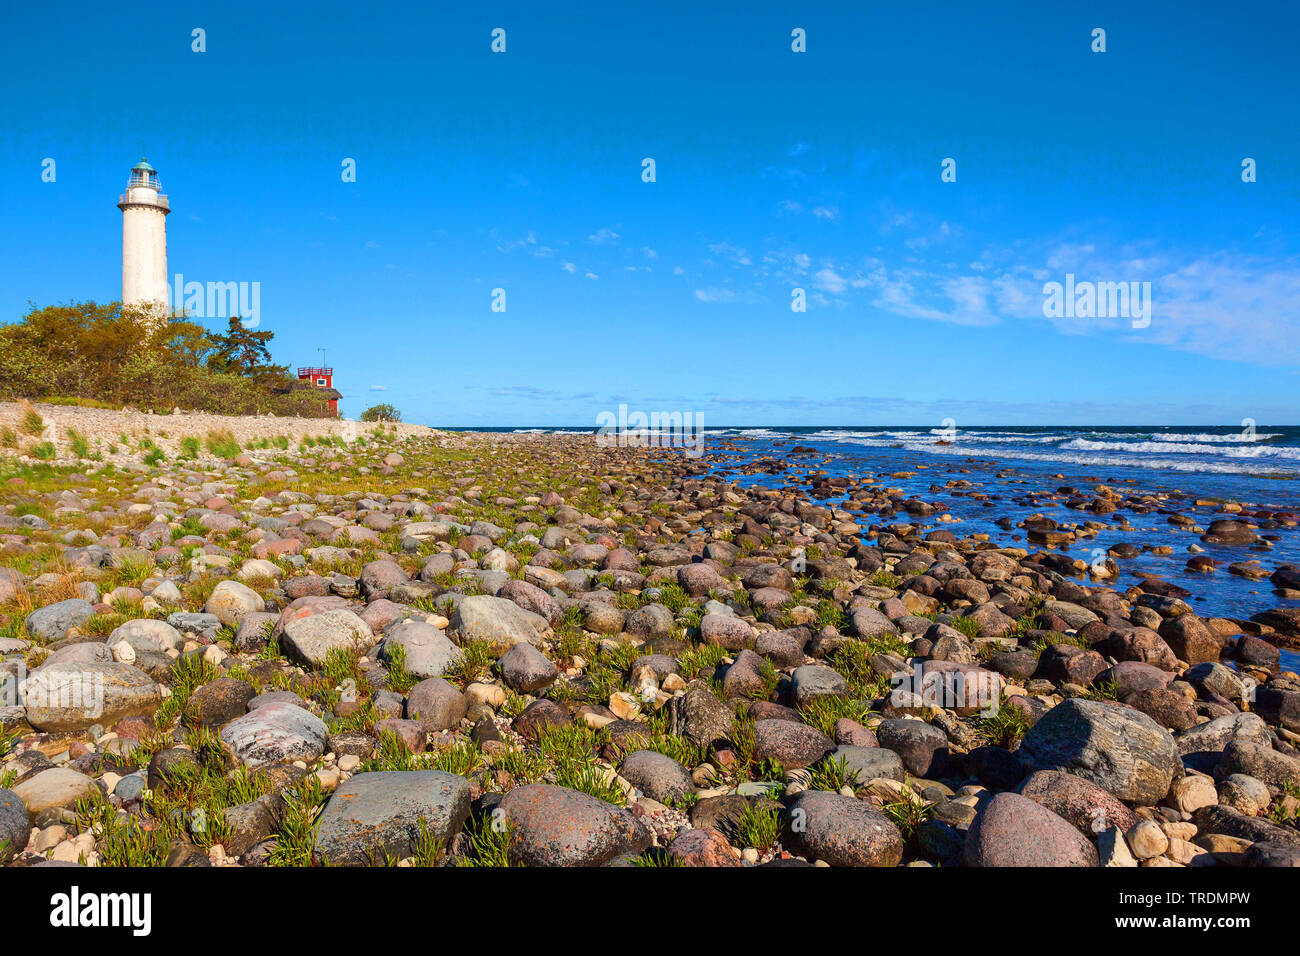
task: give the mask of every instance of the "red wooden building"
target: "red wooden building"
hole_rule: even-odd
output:
[[[299,380],[308,383],[311,387],[330,390],[331,394],[329,398],[329,407],[331,414],[338,416],[338,400],[342,395],[333,388],[333,367],[298,367],[297,374]]]

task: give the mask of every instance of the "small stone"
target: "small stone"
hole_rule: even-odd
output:
[[[1134,856],[1141,861],[1162,855],[1168,849],[1169,839],[1163,830],[1152,821],[1142,820],[1135,824],[1126,835],[1127,842]]]

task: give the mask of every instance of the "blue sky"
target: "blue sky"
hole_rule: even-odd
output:
[[[377,3],[161,5],[140,16],[102,4],[22,5],[7,11],[5,89],[0,101],[0,319],[18,318],[28,306],[120,296],[120,192],[131,164],[147,155],[170,195],[169,270],[190,280],[261,282],[261,324],[275,332],[274,357],[287,365],[316,364],[324,347],[351,416],[378,400],[395,403],[409,420],[445,425],[590,425],[604,408],[695,411],[709,424],[1170,423],[1296,422],[1300,355],[1296,8],[1280,4],[1048,3],[780,4],[584,3],[556,15],[534,3],[477,5],[466,11]],[[1049,320],[1042,315],[1043,282],[1152,281],[1152,324],[1135,330],[1127,319]],[[957,159],[957,182],[939,181],[944,157]],[[1242,158],[1257,160],[1258,182],[1241,182]],[[793,28],[807,30],[807,53],[790,51]],[[193,27],[206,29],[207,53],[191,52]],[[790,311],[792,288],[807,291],[807,312]],[[494,27],[506,29],[506,53],[489,50]],[[1105,54],[1090,51],[1093,28],[1107,30]],[[343,158],[357,160],[357,182],[341,182]],[[642,158],[655,158],[657,182],[642,182]],[[506,312],[491,311],[493,288],[506,289]],[[40,180],[45,157],[56,160],[56,182]]]

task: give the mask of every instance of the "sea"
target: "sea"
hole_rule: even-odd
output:
[[[1121,590],[1139,580],[1138,574],[1155,574],[1193,592],[1187,599],[1199,615],[1245,619],[1261,611],[1300,603],[1281,599],[1269,582],[1229,573],[1228,564],[1250,562],[1270,573],[1281,563],[1300,563],[1300,529],[1281,527],[1262,531],[1263,544],[1255,548],[1228,547],[1202,542],[1199,535],[1168,523],[1173,511],[1191,517],[1202,528],[1224,514],[1216,502],[1236,502],[1249,509],[1300,516],[1300,426],[1260,426],[1246,421],[1242,426],[999,426],[960,428],[953,426],[827,426],[707,427],[704,451],[726,450],[725,460],[714,468],[743,484],[789,485],[813,470],[830,476],[874,474],[888,486],[939,504],[954,521],[938,525],[959,534],[984,533],[1003,546],[1029,547],[1020,528],[1004,528],[1007,517],[1017,524],[1031,514],[1045,514],[1063,523],[1099,520],[1108,525],[1095,536],[1075,543],[1066,551],[1090,563],[1099,550],[1124,541],[1144,549],[1136,558],[1116,561],[1121,577],[1107,584]],[[1098,484],[1109,484],[1124,493],[1145,492],[1170,495],[1165,507],[1142,515],[1126,509],[1102,516],[1066,508],[1058,501],[1035,499],[1032,492],[1049,493],[1063,487],[1090,489]],[[785,458],[794,471],[746,474],[736,466],[746,458]],[[1213,574],[1189,572],[1185,567],[1194,544],[1220,564]],[[591,426],[566,428],[515,428],[498,430],[521,432],[592,432]],[[1282,650],[1284,666],[1300,672],[1300,652]],[[971,497],[969,488],[949,485],[955,481],[971,482],[986,498]],[[862,515],[863,527],[883,520],[877,515]],[[1169,555],[1147,550],[1158,545],[1173,548]],[[1129,519],[1129,529],[1115,526],[1121,513]],[[814,454],[791,455],[799,447],[814,449]]]

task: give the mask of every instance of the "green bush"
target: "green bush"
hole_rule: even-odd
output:
[[[273,413],[281,416],[330,417],[327,394],[298,382],[285,367],[271,364],[266,345],[274,333],[248,330],[232,318],[226,331],[213,333],[194,322],[176,316],[163,328],[150,333],[138,314],[115,303],[104,305],[87,302],[32,309],[17,322],[0,327],[0,400],[57,396],[62,404],[86,402],[164,411],[174,407],[230,415]],[[21,424],[28,434],[39,434],[43,423],[33,410]]]
[[[390,404],[384,403],[367,408],[362,414],[360,420],[366,422],[401,422],[401,412]]]

